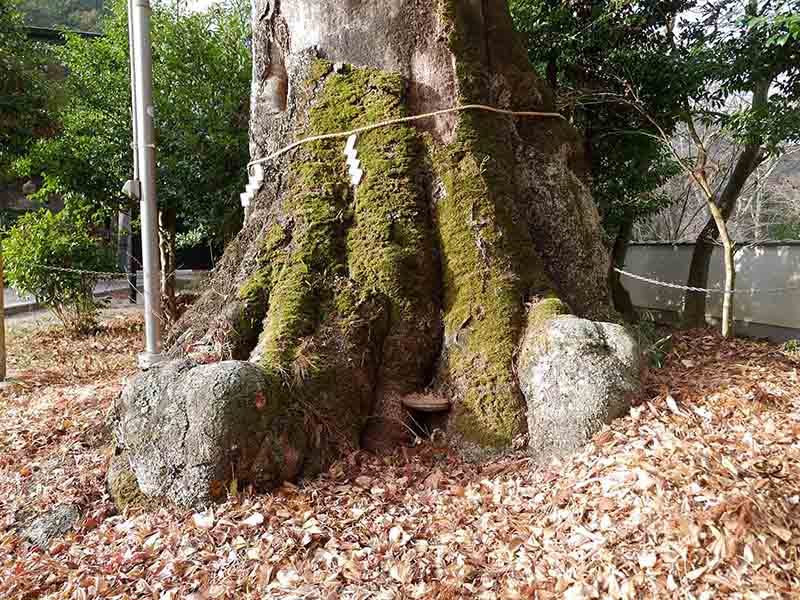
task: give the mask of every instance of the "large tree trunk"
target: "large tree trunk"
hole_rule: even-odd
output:
[[[168,336],[173,356],[233,359],[258,365],[261,375],[248,374],[247,386],[270,416],[251,450],[239,446],[238,470],[258,480],[276,480],[314,470],[348,446],[394,446],[407,435],[408,411],[444,405],[450,444],[473,456],[508,447],[526,431],[526,404],[535,396],[545,408],[527,411],[537,451],[565,451],[584,440],[608,419],[626,410],[623,389],[604,383],[588,415],[576,415],[563,439],[545,424],[571,418],[574,390],[589,390],[597,377],[617,378],[636,359],[622,332],[581,324],[546,331],[552,319],[567,312],[595,320],[615,320],[607,284],[609,257],[602,243],[599,219],[587,186],[580,136],[561,118],[522,119],[471,110],[361,134],[356,145],[365,177],[355,189],[350,183],[341,140],[310,143],[266,166],[267,176],[243,231],[227,250],[208,289]],[[347,130],[392,118],[472,103],[531,111],[553,111],[552,94],[532,72],[524,48],[517,43],[505,1],[368,0],[357,4],[332,0],[254,0],[254,70],[250,152],[258,159],[304,136]],[[186,499],[186,495],[149,482],[131,455],[153,441],[126,427],[138,392],[131,387],[116,409],[118,455],[127,456],[145,493]],[[582,373],[563,373],[553,387],[535,383],[563,370],[544,361],[565,331],[585,333],[584,350],[600,361]],[[171,386],[176,411],[184,411],[185,367],[152,376],[137,389]],[[226,398],[231,375],[206,367],[208,380]]]

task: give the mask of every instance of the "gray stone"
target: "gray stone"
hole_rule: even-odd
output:
[[[543,326],[527,334],[522,344],[518,366],[520,387],[527,401],[530,447],[536,457],[562,456],[578,449],[590,440],[592,436],[606,424],[628,412],[632,399],[640,389],[640,363],[637,343],[624,327],[615,324],[594,322],[571,316],[560,316],[547,321]]]
[[[52,540],[65,534],[72,529],[80,517],[80,510],[75,505],[59,505],[33,520],[22,532],[22,537],[26,539],[32,544],[42,549],[47,549]]]
[[[143,499],[167,499],[181,506],[201,506],[221,497],[233,479],[262,483],[287,479],[297,474],[304,440],[301,421],[283,406],[285,394],[271,394],[266,376],[260,368],[248,362],[231,361],[199,366],[186,359],[164,363],[138,375],[128,384],[114,406],[110,418],[115,444],[113,465],[108,474],[108,488],[120,508]]]

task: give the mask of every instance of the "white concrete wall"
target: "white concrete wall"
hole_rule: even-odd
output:
[[[777,338],[796,337],[800,327],[800,243],[769,243],[759,246],[743,248],[736,253],[737,290],[794,287],[798,289],[781,293],[736,293],[735,298],[735,319],[743,325],[765,326],[764,335]],[[645,243],[630,245],[624,270],[663,281],[685,285],[693,248],[691,244],[679,245]],[[647,310],[679,312],[682,308],[684,292],[640,282],[623,276],[622,280],[636,307]],[[723,288],[723,260],[721,249],[717,248],[712,258],[709,288]],[[708,317],[720,318],[722,299],[721,294],[708,294]],[[777,335],[769,335],[768,328],[785,328],[794,330]]]

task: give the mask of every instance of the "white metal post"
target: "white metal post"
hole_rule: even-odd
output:
[[[6,352],[5,329],[5,315],[4,296],[5,292],[4,281],[4,267],[1,242],[0,245],[0,383],[5,381],[7,375],[6,366]]]
[[[161,311],[158,243],[155,156],[154,110],[152,91],[152,54],[150,34],[150,23],[151,9],[149,0],[129,0],[129,7],[132,11],[132,17],[134,50],[133,61],[137,150],[140,179],[142,238],[142,251],[144,278],[145,338],[145,353],[140,355],[139,366],[147,369],[161,360]]]
[[[128,196],[129,200],[140,199],[139,194],[140,189],[137,142],[136,91],[135,60],[135,45],[133,27],[133,12],[130,0],[128,0],[128,19],[131,105],[132,137],[131,141],[133,174],[132,179],[134,183],[131,190],[132,193]],[[127,263],[120,269],[126,272],[127,276],[129,299],[131,304],[136,304],[138,295],[137,286],[137,273],[138,269],[134,261],[134,253],[132,221],[133,206],[129,204],[126,212],[127,238],[126,242],[127,254]]]

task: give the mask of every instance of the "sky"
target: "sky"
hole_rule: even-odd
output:
[[[197,11],[201,11],[205,10],[210,6],[218,2],[220,0],[188,0],[188,5],[191,10]]]

